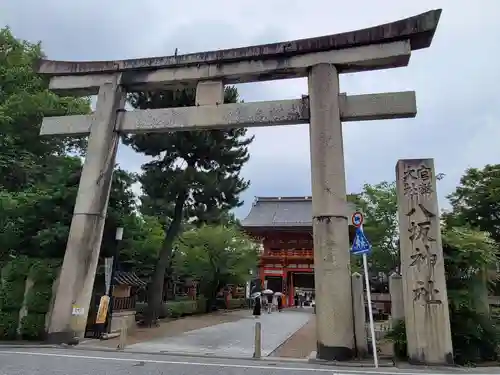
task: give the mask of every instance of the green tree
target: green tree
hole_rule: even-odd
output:
[[[451,225],[468,225],[489,233],[494,240],[500,245],[500,164],[494,165],[486,165],[483,169],[473,168],[467,169],[461,179],[459,185],[453,193],[448,196],[452,207],[452,212],[445,215],[446,221]]]
[[[258,247],[254,241],[235,227],[218,225],[204,225],[199,228],[185,232],[179,239],[178,246],[174,260],[174,268],[176,273],[182,276],[188,276],[200,281],[200,291],[208,300],[207,308],[214,306],[217,292],[227,284],[241,284],[250,279],[249,270],[256,268],[258,257]]]
[[[81,159],[76,157],[62,156],[58,159],[58,167],[53,174],[46,176],[44,183],[16,192],[0,191],[0,222],[2,230],[0,236],[0,243],[3,250],[4,258],[8,255],[25,255],[29,257],[54,258],[62,258],[66,247],[81,171]],[[114,248],[115,229],[129,216],[135,216],[133,197],[131,189],[132,178],[127,172],[118,169],[114,172],[110,201],[101,250],[104,255],[111,253]]]
[[[227,211],[242,204],[239,198],[240,193],[248,187],[248,183],[240,177],[241,168],[249,158],[247,147],[254,139],[245,137],[246,129],[199,131],[133,135],[124,138],[124,143],[131,146],[136,151],[154,157],[154,160],[142,166],[143,173],[139,177],[144,194],[141,198],[141,210],[143,214],[161,218],[165,226],[165,237],[158,255],[158,260],[152,282],[149,289],[148,306],[146,317],[150,322],[157,318],[163,294],[163,287],[167,268],[171,262],[173,244],[181,229],[183,221],[188,219],[203,223],[217,223]],[[142,92],[131,95],[130,101],[133,107],[143,109],[193,106],[195,102],[195,89],[186,89],[178,91]],[[239,96],[235,87],[228,87],[225,91],[225,102],[236,102]]]
[[[0,189],[11,191],[18,191],[26,187],[43,181],[59,167],[59,156],[64,155],[69,151],[81,151],[81,146],[85,144],[82,139],[74,138],[40,137],[39,133],[41,121],[44,116],[50,116],[88,113],[90,109],[90,102],[86,99],[80,99],[59,97],[48,90],[48,79],[37,75],[33,68],[37,60],[43,56],[40,44],[34,44],[16,39],[8,28],[0,29],[0,150]]]
[[[120,256],[120,263],[123,268],[128,271],[135,272],[140,278],[147,279],[152,276],[158,257],[158,252],[162,244],[164,236],[163,226],[156,217],[135,215],[126,216],[123,223],[125,229],[123,242],[121,247]]]
[[[348,200],[355,204],[360,211],[364,214],[364,221],[363,228],[373,248],[372,252],[369,257],[370,267],[370,271],[374,274],[381,272],[388,274],[392,271],[399,268],[400,263],[398,239],[399,235],[396,187],[395,182],[391,183],[384,181],[375,185],[365,184],[361,193],[349,196]],[[360,257],[356,257],[352,260],[354,264],[360,263]]]
[[[9,29],[0,29],[0,146],[2,150],[0,156],[0,260],[19,255],[34,257],[63,258],[83,163],[77,154],[83,153],[84,138],[42,137],[38,134],[43,116],[82,114],[90,112],[90,100],[60,97],[48,90],[48,79],[37,74],[33,68],[43,55],[40,44],[34,44],[15,38]],[[113,247],[115,229],[125,217],[135,215],[135,200],[130,186],[136,181],[135,176],[117,168],[114,174],[102,248],[104,253]]]

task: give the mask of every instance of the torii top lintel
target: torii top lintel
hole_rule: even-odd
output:
[[[39,60],[38,73],[54,76],[95,74],[134,71],[140,71],[205,64],[217,64],[255,60],[277,59],[311,53],[337,50],[374,44],[382,44],[400,41],[409,41],[412,51],[429,47],[437,27],[442,10],[436,9],[411,17],[393,22],[364,29],[348,32],[305,39],[230,49],[187,54],[183,55],[123,60],[75,62],[47,60]]]

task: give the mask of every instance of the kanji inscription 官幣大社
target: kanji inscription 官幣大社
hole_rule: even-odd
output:
[[[433,159],[411,159],[399,161],[396,167],[400,239],[401,267],[406,329],[408,344],[408,352],[410,360],[417,363],[429,363],[444,364],[453,362],[450,324],[440,227],[439,212],[436,191],[436,182]]]

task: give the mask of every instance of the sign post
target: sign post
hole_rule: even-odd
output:
[[[376,341],[374,325],[370,283],[368,271],[367,254],[370,253],[372,247],[365,235],[362,228],[364,218],[362,212],[354,212],[351,218],[352,223],[356,228],[356,230],[351,253],[355,255],[362,255],[365,279],[367,300],[369,315],[369,321],[371,334],[372,348],[375,368],[378,368],[378,355],[376,345]]]

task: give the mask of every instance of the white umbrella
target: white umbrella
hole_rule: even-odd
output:
[[[279,292],[274,293],[275,296],[283,296],[283,293]]]
[[[274,294],[274,293],[273,291],[269,289],[265,289],[263,292],[262,290],[262,294]]]

